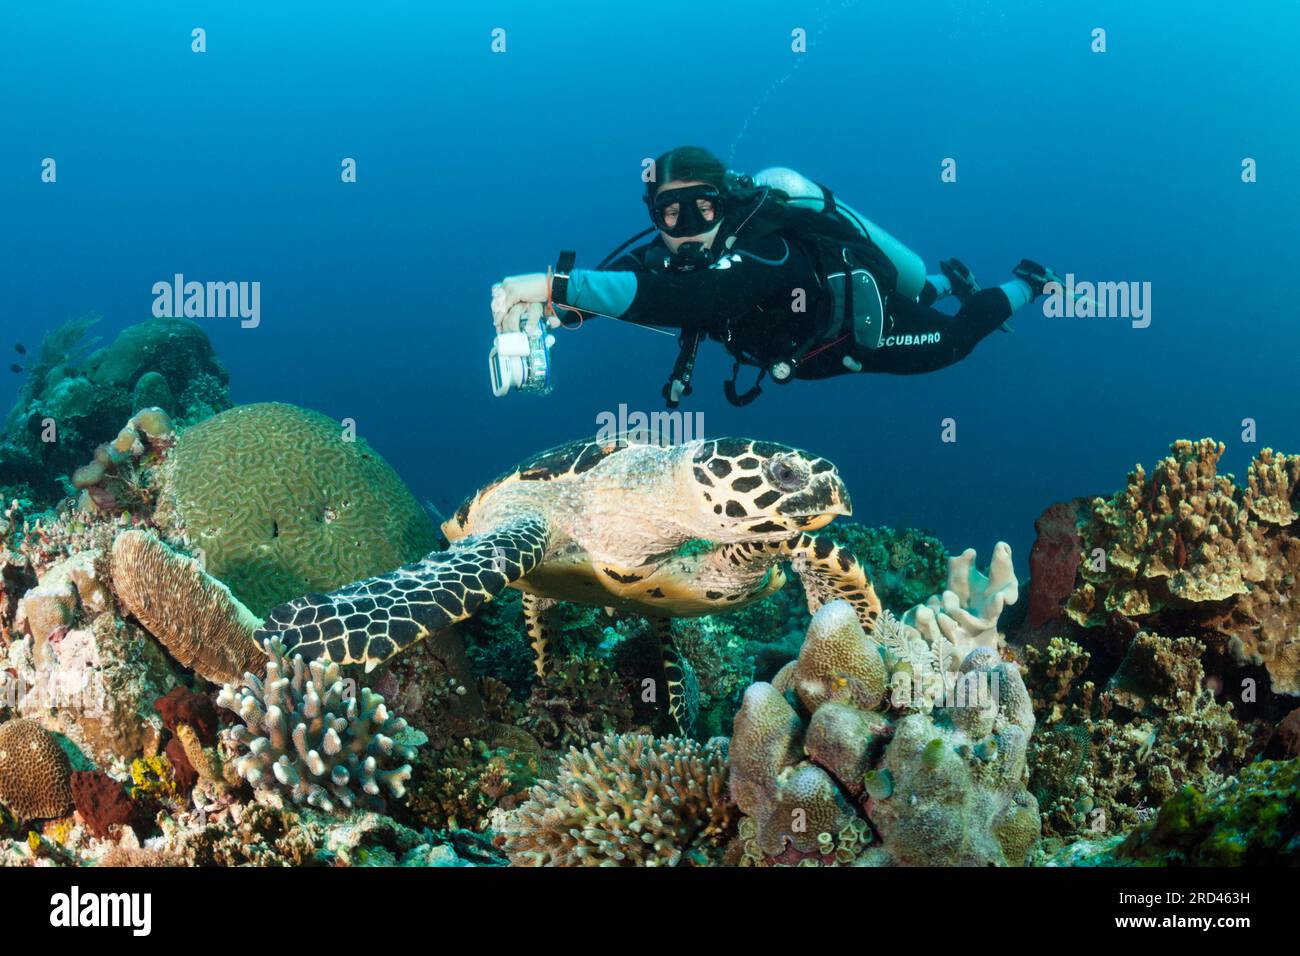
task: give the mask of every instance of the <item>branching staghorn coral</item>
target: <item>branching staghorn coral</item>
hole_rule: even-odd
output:
[[[224,737],[243,752],[233,762],[238,775],[257,789],[289,791],[294,804],[306,804],[327,812],[359,806],[382,811],[385,805],[383,791],[396,798],[404,796],[416,750],[394,739],[408,727],[404,719],[390,716],[381,696],[361,687],[359,700],[348,695],[339,665],[317,659],[307,664],[299,654],[287,661],[285,647],[273,637],[262,644],[268,657],[265,681],[248,672],[239,686],[226,684],[218,696],[218,704],[239,714],[245,724],[222,732]],[[389,766],[394,760],[408,761],[398,767]]]

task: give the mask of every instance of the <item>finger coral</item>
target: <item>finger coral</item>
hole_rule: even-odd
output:
[[[58,818],[71,812],[73,804],[70,782],[71,769],[69,759],[51,734],[34,721],[19,719],[0,724],[0,802],[19,820]]]
[[[987,577],[975,565],[976,552],[972,548],[950,559],[947,586],[942,595],[933,595],[924,604],[916,606],[904,615],[903,622],[919,631],[936,654],[946,662],[946,669],[955,670],[970,652],[981,647],[997,652],[999,644],[997,621],[1004,607],[1016,604],[1019,594],[1019,584],[1014,572],[1009,544],[1000,542],[995,546]]]
[[[610,735],[583,750],[571,749],[561,764],[557,778],[534,787],[527,802],[505,817],[502,841],[513,866],[658,866],[701,865],[716,861],[734,831],[736,816],[727,796],[727,745],[721,737],[704,744],[682,738],[627,734]]]
[[[238,713],[244,724],[222,732],[239,754],[233,762],[238,775],[258,790],[287,791],[294,804],[305,804],[327,812],[356,806],[383,810],[386,796],[403,797],[416,749],[398,739],[406,729],[405,719],[390,716],[382,697],[363,687],[354,697],[337,664],[321,660],[306,663],[300,654],[287,661],[283,645],[272,637],[263,644],[268,658],[264,679],[246,672],[240,685],[226,684],[218,696],[218,705]]]

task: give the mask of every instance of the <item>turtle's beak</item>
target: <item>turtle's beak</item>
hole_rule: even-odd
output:
[[[834,470],[815,476],[808,489],[802,493],[793,497],[789,504],[793,506],[788,511],[800,529],[811,531],[822,528],[839,516],[852,516],[852,506],[849,494],[842,480]]]

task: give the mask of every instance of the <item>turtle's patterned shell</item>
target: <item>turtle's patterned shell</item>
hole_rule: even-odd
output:
[[[538,453],[485,485],[458,508],[447,524],[463,534],[467,528],[473,506],[505,485],[526,481],[552,481],[579,476],[610,456],[629,447],[628,443],[612,438],[607,440],[579,439]]]

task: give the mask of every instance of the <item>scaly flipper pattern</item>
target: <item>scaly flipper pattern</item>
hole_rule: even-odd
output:
[[[678,734],[684,737],[692,736],[694,729],[694,716],[687,700],[685,667],[689,666],[674,645],[670,618],[652,618],[648,620],[652,633],[658,643],[666,687],[668,711]]]
[[[278,635],[290,654],[299,653],[308,660],[323,656],[340,664],[364,664],[367,671],[437,630],[467,618],[512,582],[526,576],[544,559],[549,526],[542,516],[529,514],[477,535],[461,539],[445,551],[433,552],[420,561],[379,576],[360,581],[326,595],[310,594],[275,608],[255,637],[259,640]]]
[[[550,668],[551,663],[546,652],[552,636],[552,631],[549,612],[558,603],[554,600],[524,591],[522,595],[522,608],[526,632],[530,645],[534,652],[534,670],[539,679],[545,677]]]

